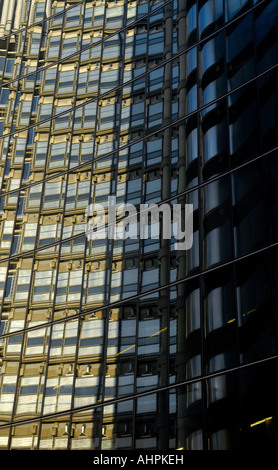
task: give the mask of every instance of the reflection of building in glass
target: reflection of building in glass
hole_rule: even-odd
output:
[[[277,0],[196,0],[78,1],[3,0],[0,6],[0,54],[1,76],[0,115],[0,291],[1,305],[0,448],[7,449],[224,449],[273,446],[277,443],[277,280],[278,202],[277,131]],[[106,204],[110,195],[116,196],[118,203],[194,203],[194,242],[191,251],[175,251],[173,240],[86,240],[84,211],[91,202]]]

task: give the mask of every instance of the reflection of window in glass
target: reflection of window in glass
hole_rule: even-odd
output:
[[[94,129],[95,125],[97,108],[95,100],[91,102],[82,106],[75,110],[74,123],[74,129],[86,128],[90,128],[92,130]],[[77,102],[77,106],[82,103]]]
[[[232,94],[228,97],[229,111],[229,128],[230,150],[232,161],[232,166],[235,166],[242,162],[252,158],[258,154],[260,146],[259,137],[259,113],[257,101],[256,88],[256,84],[252,84]],[[244,106],[241,105],[244,101]]]
[[[148,140],[146,143],[146,152],[147,164],[150,165],[157,163],[159,163],[162,159],[162,139],[160,138],[161,139]]]
[[[36,239],[37,227],[37,223],[26,223],[24,227],[24,234],[22,244],[22,248],[21,246],[22,251],[29,250],[33,249],[35,245]]]
[[[229,182],[227,178],[222,178],[210,184],[205,186],[204,191],[205,208],[204,223],[204,235],[205,239],[204,244],[204,250],[205,266],[207,267],[230,258],[232,251],[232,237],[231,214],[231,208],[229,198]]]
[[[39,355],[47,354],[49,341],[49,336],[50,328],[43,328],[39,329],[37,328],[32,331],[28,331],[25,346],[25,356]],[[29,327],[35,327],[39,325],[44,323],[44,321],[35,321],[29,323]]]
[[[71,209],[86,206],[88,205],[90,194],[90,180],[86,181],[81,181],[74,183],[69,183],[67,188],[66,201],[66,207],[67,209]]]
[[[35,376],[33,377],[22,377],[20,380],[19,393],[17,401],[16,414],[35,413],[39,412],[41,407],[41,401],[42,393],[40,393],[40,388],[42,376]]]
[[[72,124],[72,112],[65,112],[72,108],[72,104],[70,102],[69,104],[63,100],[61,100],[61,102],[57,104],[54,108],[54,112],[55,118],[53,122],[53,128],[56,129],[69,128]],[[61,116],[56,116],[60,114],[62,112]]]
[[[15,301],[20,300],[25,300],[28,298],[30,287],[29,288],[31,277],[31,269],[20,269],[18,272],[17,279],[17,283],[15,295]]]
[[[112,39],[108,39],[104,42],[103,53],[103,60],[110,59],[116,59],[120,57],[121,55],[121,48],[122,40],[121,42],[120,37],[119,35],[117,40],[117,35],[114,35]]]
[[[69,141],[61,142],[55,142],[51,146],[51,148],[49,162],[49,168],[51,168],[59,166],[66,166],[68,162],[68,155],[67,151],[69,146]]]
[[[246,4],[249,4],[249,0],[225,0],[226,16],[226,21],[229,21],[233,19],[236,15],[240,13],[243,8]]]
[[[55,89],[57,70],[57,66],[46,69],[43,73],[44,73],[42,84],[42,87],[43,91],[52,91]]]
[[[82,43],[82,50],[85,49],[81,54],[81,61],[91,58],[95,61],[100,61],[101,53],[101,44],[98,43],[101,41],[103,35],[102,31],[101,31],[93,33],[93,37],[91,34],[87,34],[83,36]]]
[[[104,320],[96,318],[92,320],[83,322],[81,330],[79,348],[78,352],[78,356],[82,357],[83,356],[100,356],[102,353],[103,338],[104,328]]]
[[[187,335],[196,330],[200,329],[200,289],[194,289],[188,296],[186,300],[186,309],[187,313],[186,318],[186,329]],[[179,323],[178,326],[179,328]]]
[[[46,182],[45,187],[44,198],[43,207],[46,208],[57,208],[63,205],[63,202],[65,191],[66,182],[56,181],[58,182]]]
[[[239,21],[233,24],[227,29],[227,64],[228,86],[228,91],[238,86],[252,78],[255,74],[254,55],[252,52],[253,33],[252,26],[252,15],[248,15]]]
[[[62,48],[61,57],[64,58],[69,56],[77,52],[79,48],[79,37],[75,34],[77,33],[70,33],[68,34],[66,33],[62,43]]]
[[[4,375],[2,381],[3,379],[1,390],[0,409],[1,413],[11,413],[13,409],[15,395],[16,393],[17,375]]]
[[[216,22],[216,26],[220,27],[221,25],[220,20],[223,20],[223,0],[207,0],[201,8],[199,13],[200,19],[200,29],[201,35],[207,27],[211,25],[212,25],[213,27]]]
[[[91,65],[91,66],[82,67],[79,69],[78,84],[78,94],[84,94],[96,92],[98,89],[99,79],[100,69],[99,67],[95,65]]]
[[[116,4],[111,2],[111,3],[106,4],[109,6],[106,8],[106,27],[112,27],[110,28],[120,27],[123,25],[124,17],[124,5]]]
[[[203,169],[203,176],[205,180],[226,170],[228,163],[228,128],[226,116],[226,106],[221,103],[210,107],[203,111],[202,123],[201,127],[203,131],[203,150],[205,163]]]
[[[41,37],[41,33],[31,33],[30,40],[30,46],[29,53],[32,54],[38,54],[40,50]]]
[[[111,64],[107,66],[103,66],[103,70],[101,76],[101,83],[100,88],[101,92],[103,92],[107,89],[109,89],[117,86],[119,82],[119,69],[117,68],[117,64]]]
[[[102,130],[111,129],[118,124],[118,115],[117,110],[116,103],[111,103],[111,104],[108,102],[101,106],[99,116],[99,130]]]
[[[61,224],[50,224],[48,225],[44,225],[40,227],[39,244],[39,246],[41,246],[56,242],[57,235],[59,237],[60,230],[61,228]]]
[[[147,31],[144,26],[143,28],[142,26],[141,32],[139,29],[135,35],[135,44],[134,53],[135,57],[141,55],[146,54],[147,52]]]
[[[146,291],[158,287],[159,283],[159,268],[150,269],[142,272],[142,282],[141,280],[142,286],[142,291]]]
[[[225,43],[223,33],[221,31],[218,35],[211,39],[203,45],[201,53],[202,75],[203,103],[203,105],[218,98],[225,93],[225,81],[224,58],[225,51],[224,48]]]
[[[37,141],[35,145],[34,156],[34,160],[33,162],[34,166],[38,166],[45,165],[45,162],[48,150],[48,142],[46,141]]]
[[[88,274],[87,287],[87,302],[100,301],[101,301],[105,300],[106,294],[105,284],[106,282],[106,272],[103,270],[96,271]]]
[[[78,6],[71,8],[67,13],[66,11],[66,15],[64,27],[71,27],[79,25],[81,22],[81,8],[83,9],[79,4]]]
[[[97,402],[97,397],[99,394],[100,386],[100,382],[101,378],[97,374],[96,376],[90,375],[92,376],[77,377],[75,382],[74,401],[74,406],[76,407],[94,404]]]
[[[148,54],[150,55],[154,55],[158,54],[163,53],[164,45],[164,30],[160,31],[156,29],[152,31],[152,29],[150,29],[149,34]]]
[[[49,100],[49,101],[51,100],[51,102],[47,102],[46,100],[40,104],[39,109],[38,115],[37,122],[43,120],[48,119],[50,118],[52,114],[52,99]],[[42,126],[44,124],[43,122]]]
[[[3,230],[1,236],[0,247],[2,248],[6,248],[6,249],[10,248],[12,240],[13,234],[14,220],[5,220],[3,223]]]
[[[19,124],[28,124],[29,122],[31,112],[32,104],[32,95],[26,95],[23,102],[21,102],[19,113]]]
[[[47,54],[49,58],[55,57],[56,58],[58,57],[60,48],[61,40],[61,36],[59,31],[59,34],[54,36],[54,35],[49,37],[48,53]]]
[[[148,127],[151,128],[162,124],[163,112],[163,102],[161,101],[157,102],[156,98],[147,108],[148,112]]]
[[[63,21],[63,18],[64,6],[55,6],[55,3],[53,6],[53,15],[56,15],[52,19],[51,21],[53,26],[56,25],[61,25]]]
[[[52,300],[53,296],[53,285],[55,280],[54,277],[53,271],[38,271],[36,272],[35,273],[34,285],[33,296],[33,301],[35,302],[48,301]]]
[[[7,267],[0,267],[0,293],[1,297],[3,297],[5,284],[7,269]]]
[[[59,74],[58,81],[58,86],[57,93],[68,93],[71,92],[72,94],[75,88],[76,69],[70,66],[68,67],[64,66],[60,72]]]
[[[71,405],[73,386],[73,376],[64,377],[48,377],[46,382],[45,397],[43,413],[45,414],[52,413],[65,410],[70,409]]]

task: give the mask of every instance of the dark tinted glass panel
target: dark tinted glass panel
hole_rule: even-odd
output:
[[[227,118],[226,101],[224,100],[205,109],[201,114],[201,145],[200,152],[203,158],[203,167],[202,169],[203,179],[206,180],[223,172],[228,169],[228,131]]]
[[[240,425],[240,402],[238,396],[239,378],[237,373],[230,373],[217,376],[207,380],[206,383],[207,407],[207,422],[208,448],[211,450],[232,450],[238,448],[239,442],[239,434],[238,430]]]
[[[225,72],[225,43],[224,32],[222,31],[202,45],[200,59],[201,100],[200,104],[205,105],[223,95],[224,95],[226,89]]]
[[[229,91],[237,87],[254,77],[255,73],[255,66],[253,46],[252,14],[247,15],[227,28],[227,68],[228,90]]]
[[[266,178],[267,202],[267,211],[269,222],[269,232],[270,243],[275,243],[278,239],[278,220],[277,216],[278,212],[278,156],[277,152],[273,152],[273,153],[265,158]]]
[[[212,372],[234,366],[237,362],[237,329],[236,308],[234,287],[233,268],[227,268],[216,271],[205,276],[203,289],[204,301],[204,319],[205,341],[205,363],[207,372]]]
[[[272,72],[265,75],[259,79],[259,97],[261,112],[261,133],[262,145],[263,153],[270,150],[278,145],[278,116],[277,112],[278,104],[278,91],[277,86],[278,74],[278,70],[274,69]]]
[[[232,225],[231,216],[230,177],[223,177],[205,186],[203,190],[204,210],[203,226],[204,250],[204,267],[207,268],[218,263],[225,261],[232,257]]]
[[[237,304],[239,331],[239,338],[240,358],[244,363],[268,357],[275,352],[275,337],[274,320],[272,311],[271,292],[271,282],[269,260],[267,256],[259,255],[246,260],[236,263],[236,282]]]
[[[233,196],[233,213],[235,256],[241,256],[266,245],[267,241],[265,201],[263,171],[261,160],[240,170],[236,171],[232,174]]]
[[[242,397],[243,425],[242,429],[243,439],[242,443],[245,449],[253,449],[257,447],[264,450],[276,448],[278,431],[277,422],[277,387],[278,383],[276,377],[277,363],[277,359],[266,363],[250,367],[242,371]]]
[[[244,162],[253,158],[259,154],[260,148],[260,138],[259,129],[260,125],[258,108],[256,82],[249,85],[232,94],[228,97],[229,113],[229,138],[231,162],[231,166],[234,167]]]
[[[277,63],[278,45],[277,32],[278,10],[278,0],[269,0],[261,3],[263,4],[255,10],[255,24],[256,42],[257,50],[258,72],[261,73]]]

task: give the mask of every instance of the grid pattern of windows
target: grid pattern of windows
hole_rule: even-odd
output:
[[[56,450],[61,449],[235,449],[256,446],[276,446],[278,437],[275,370],[277,366],[278,197],[277,40],[278,0],[106,0],[82,1],[20,0],[14,10],[5,0],[0,11],[0,190],[0,362],[0,449]],[[86,207],[93,202],[108,206],[108,196],[115,196],[117,204],[160,204],[193,203],[193,247],[187,251],[176,251],[174,241],[161,238],[114,240],[105,237],[90,241],[86,236]]]

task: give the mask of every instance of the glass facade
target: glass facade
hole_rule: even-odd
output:
[[[127,450],[148,449],[221,450],[277,447],[278,438],[277,366],[278,198],[278,42],[277,38],[278,0],[96,0],[92,1],[6,0],[0,1],[0,311],[0,450]],[[90,241],[86,235],[86,208],[93,202],[107,207],[108,196],[115,196],[117,204],[179,204],[193,204],[193,248],[177,251],[173,239],[131,238],[124,240],[102,238]]]

